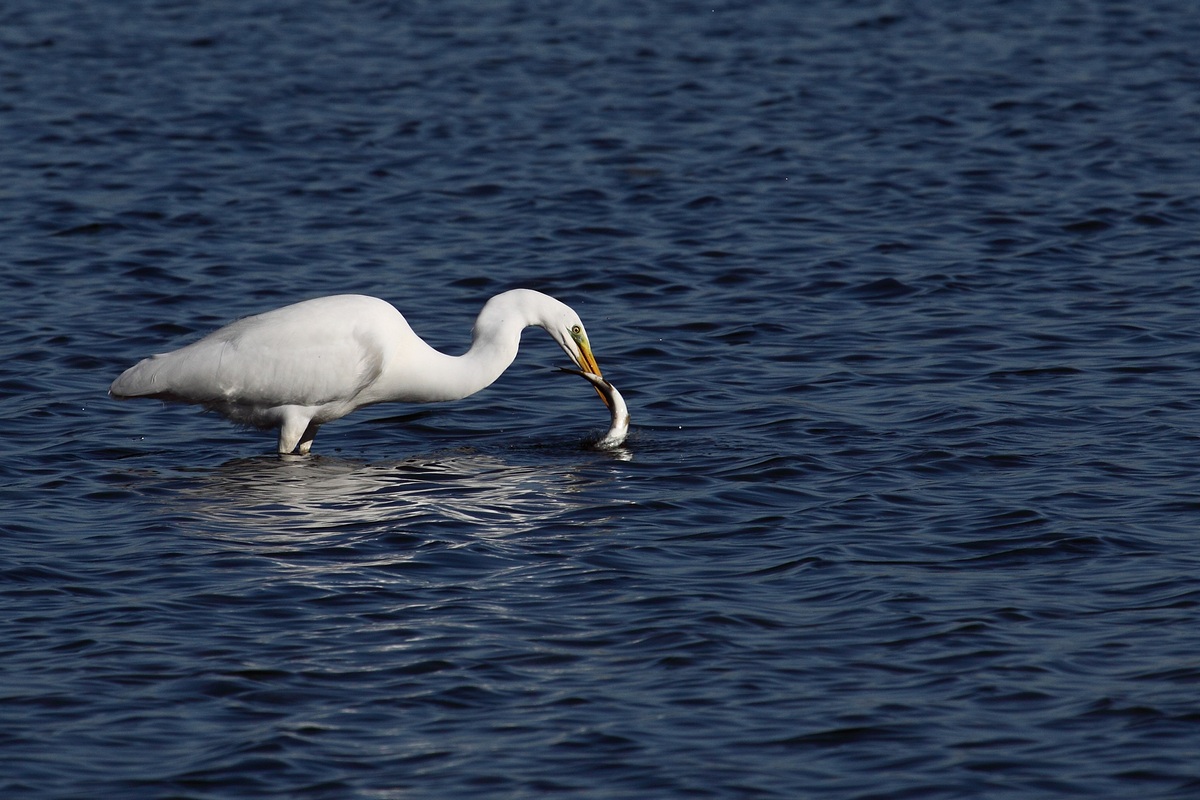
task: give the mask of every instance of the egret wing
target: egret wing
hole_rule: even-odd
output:
[[[130,369],[113,384],[112,393],[119,396],[155,396],[195,403],[227,403],[258,407],[286,405],[313,406],[350,399],[379,376],[383,360],[383,345],[356,314],[326,313],[302,304],[239,320],[180,350],[146,359]]]

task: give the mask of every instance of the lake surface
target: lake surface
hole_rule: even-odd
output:
[[[0,498],[0,796],[16,798],[991,798],[1200,797],[1200,167],[1200,18],[1190,2],[591,2],[98,2],[14,0],[0,9]],[[435,347],[462,353],[476,312],[494,292],[534,287],[572,304],[587,324],[600,365],[630,403],[634,430],[621,450],[589,449],[608,414],[547,335],[531,329],[515,364],[492,388],[456,404],[373,407],[323,427],[312,458],[277,458],[272,434],[240,429],[192,408],[108,399],[107,386],[125,367],[242,316],[317,295],[359,291],[391,300]]]

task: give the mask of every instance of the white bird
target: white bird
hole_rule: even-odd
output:
[[[384,402],[434,402],[464,398],[492,384],[516,359],[522,330],[530,325],[545,328],[581,371],[600,376],[582,321],[572,308],[549,296],[529,289],[515,289],[492,297],[475,320],[470,349],[459,357],[438,352],[415,334],[401,313],[385,300],[361,295],[340,295],[315,298],[235,321],[178,350],[146,358],[117,377],[108,391],[115,398],[147,397],[200,405],[233,421],[265,429],[279,428],[278,453],[309,453],[319,425],[340,418],[361,407]]]

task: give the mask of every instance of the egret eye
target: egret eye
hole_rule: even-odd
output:
[[[582,332],[582,327],[579,325],[575,325],[571,328],[571,332],[573,336],[578,337]]]

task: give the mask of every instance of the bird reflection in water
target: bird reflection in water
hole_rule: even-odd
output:
[[[517,464],[473,451],[454,451],[391,462],[367,463],[336,457],[262,456],[229,461],[189,490],[205,520],[229,526],[237,539],[244,533],[258,543],[295,542],[297,538],[340,536],[349,527],[375,528],[381,524],[391,529],[430,525],[462,527],[473,537],[506,537],[552,523],[571,524],[572,513],[586,502],[580,492],[610,478],[603,461],[628,458],[627,452],[610,451],[606,460],[582,462],[567,470],[560,463],[549,469],[545,463]]]

